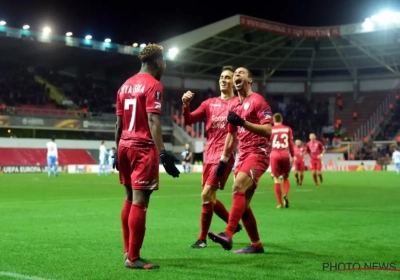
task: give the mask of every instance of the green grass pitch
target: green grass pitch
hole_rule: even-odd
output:
[[[400,272],[378,271],[347,271],[335,272],[323,271],[323,262],[394,262],[400,270],[400,177],[393,172],[325,172],[324,182],[318,189],[313,185],[311,173],[306,173],[304,185],[300,187],[296,186],[292,175],[291,200],[291,209],[276,209],[277,204],[273,191],[273,184],[268,174],[264,175],[252,203],[266,253],[262,255],[236,255],[209,241],[206,249],[189,249],[199,232],[201,174],[182,174],[178,180],[161,174],[161,190],[153,194],[148,213],[146,237],[142,251],[142,256],[160,265],[161,269],[157,271],[142,271],[128,270],[123,267],[122,240],[120,226],[120,212],[124,196],[123,187],[119,185],[117,175],[103,176],[79,174],[62,174],[57,178],[47,178],[47,174],[0,175],[0,279],[14,279],[23,275],[55,280],[117,280],[130,279],[151,280],[160,279],[164,280],[215,279],[221,280],[304,279],[316,280],[331,279],[400,279]],[[218,197],[231,209],[231,177],[226,190],[218,192]],[[234,249],[246,246],[248,242],[247,234],[243,231],[234,237]],[[210,230],[219,232],[224,229],[224,224],[215,216]]]

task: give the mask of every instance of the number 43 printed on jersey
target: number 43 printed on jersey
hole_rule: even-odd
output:
[[[289,146],[289,135],[285,133],[283,134],[275,134],[272,141],[272,147],[276,149],[287,149]]]

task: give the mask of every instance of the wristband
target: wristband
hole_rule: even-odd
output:
[[[220,161],[225,162],[226,163],[229,159],[229,158],[223,155],[222,155],[220,159]]]

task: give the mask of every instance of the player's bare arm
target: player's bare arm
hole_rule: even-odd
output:
[[[234,150],[235,146],[237,142],[237,132],[228,132],[225,142],[224,149],[221,157],[221,161],[226,162],[228,161]]]
[[[165,151],[164,142],[163,144],[162,136],[162,132],[161,127],[160,118],[159,114],[152,113],[148,113],[148,119],[150,131],[154,142],[159,152]]]
[[[117,116],[117,119],[115,129],[115,138],[116,146],[118,147],[121,137],[122,131],[122,120],[121,116]]]
[[[246,121],[245,122],[243,127],[249,131],[257,135],[262,136],[269,138],[271,134],[272,130],[272,126],[270,123],[261,125],[260,124],[256,124]]]

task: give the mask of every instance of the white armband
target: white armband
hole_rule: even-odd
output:
[[[220,159],[220,161],[225,162],[226,163],[229,159],[229,158],[223,155],[222,155]]]

